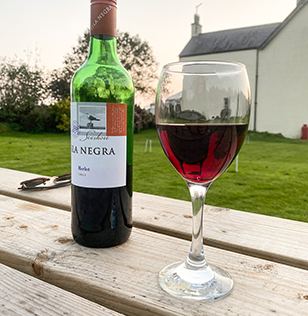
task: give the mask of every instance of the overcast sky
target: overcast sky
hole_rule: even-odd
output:
[[[153,50],[154,55],[161,66],[166,63],[178,60],[178,56],[191,37],[191,24],[193,20],[197,5],[202,4],[198,9],[203,32],[207,32],[283,21],[296,6],[297,0],[156,0],[118,0],[118,29],[129,32],[132,36],[138,34],[142,40],[148,41]],[[71,47],[77,43],[78,36],[82,34],[89,25],[89,19],[90,11],[89,6],[90,0],[21,0],[7,1],[1,0],[0,9],[0,57],[12,57],[16,56],[30,63],[34,63],[33,54],[37,51],[40,61],[40,66],[50,70],[61,67],[64,55],[71,51]]]

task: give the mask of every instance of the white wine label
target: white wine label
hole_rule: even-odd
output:
[[[127,122],[127,104],[111,103],[83,102],[71,102],[71,162],[72,184],[83,187],[92,188],[109,188],[125,186],[126,182]]]

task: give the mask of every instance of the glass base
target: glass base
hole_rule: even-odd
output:
[[[228,295],[231,291],[233,287],[233,281],[231,276],[227,272],[220,268],[212,265],[206,265],[200,268],[189,267],[186,262],[182,263],[174,263],[164,268],[159,275],[159,281],[162,288],[167,292],[177,297],[198,300],[208,300],[210,301],[222,298]]]

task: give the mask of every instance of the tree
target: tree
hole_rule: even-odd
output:
[[[117,42],[118,57],[124,68],[129,72],[133,79],[135,86],[137,95],[149,96],[153,96],[155,92],[153,85],[157,77],[157,64],[151,48],[147,41],[142,41],[138,35],[132,37],[129,33],[118,31]],[[78,44],[72,48],[72,52],[68,54],[64,57],[64,67],[59,70],[55,70],[51,75],[49,87],[53,96],[56,100],[65,99],[69,96],[69,89],[70,81],[74,73],[85,61],[88,55],[88,51],[90,39],[90,31],[86,30],[81,38],[81,35],[78,40]]]
[[[136,91],[141,94],[149,96],[155,94],[155,89],[153,88],[153,84],[157,78],[157,68],[158,64],[155,59],[152,50],[147,41],[142,42],[142,41],[138,35],[134,36],[130,36],[128,32],[118,32],[118,44],[117,46],[119,59],[125,69],[129,72],[133,79],[135,85]]]
[[[56,69],[51,73],[48,88],[50,91],[51,95],[54,99],[58,101],[66,99],[70,96],[70,81],[72,77],[71,73],[72,72],[59,69]]]
[[[37,68],[31,69],[31,67],[21,60],[14,60],[0,59],[0,121],[5,122],[22,124],[27,116],[33,111],[35,107],[43,104],[43,101],[46,97],[46,86],[42,71]]]

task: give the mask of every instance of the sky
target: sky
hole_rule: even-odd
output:
[[[155,57],[159,64],[159,73],[162,66],[169,62],[178,61],[179,55],[191,37],[191,26],[197,6],[201,4],[198,8],[198,12],[203,33],[222,30],[270,23],[281,22],[287,17],[296,6],[297,0],[157,0],[153,1],[145,0],[118,0],[118,29],[134,35],[138,34],[143,41],[147,41],[152,48]],[[0,6],[0,57],[17,58],[22,59],[32,65],[37,64],[48,71],[61,67],[65,54],[71,52],[72,47],[76,45],[79,38],[89,26],[90,12],[90,0],[22,0],[6,1],[2,0]]]

